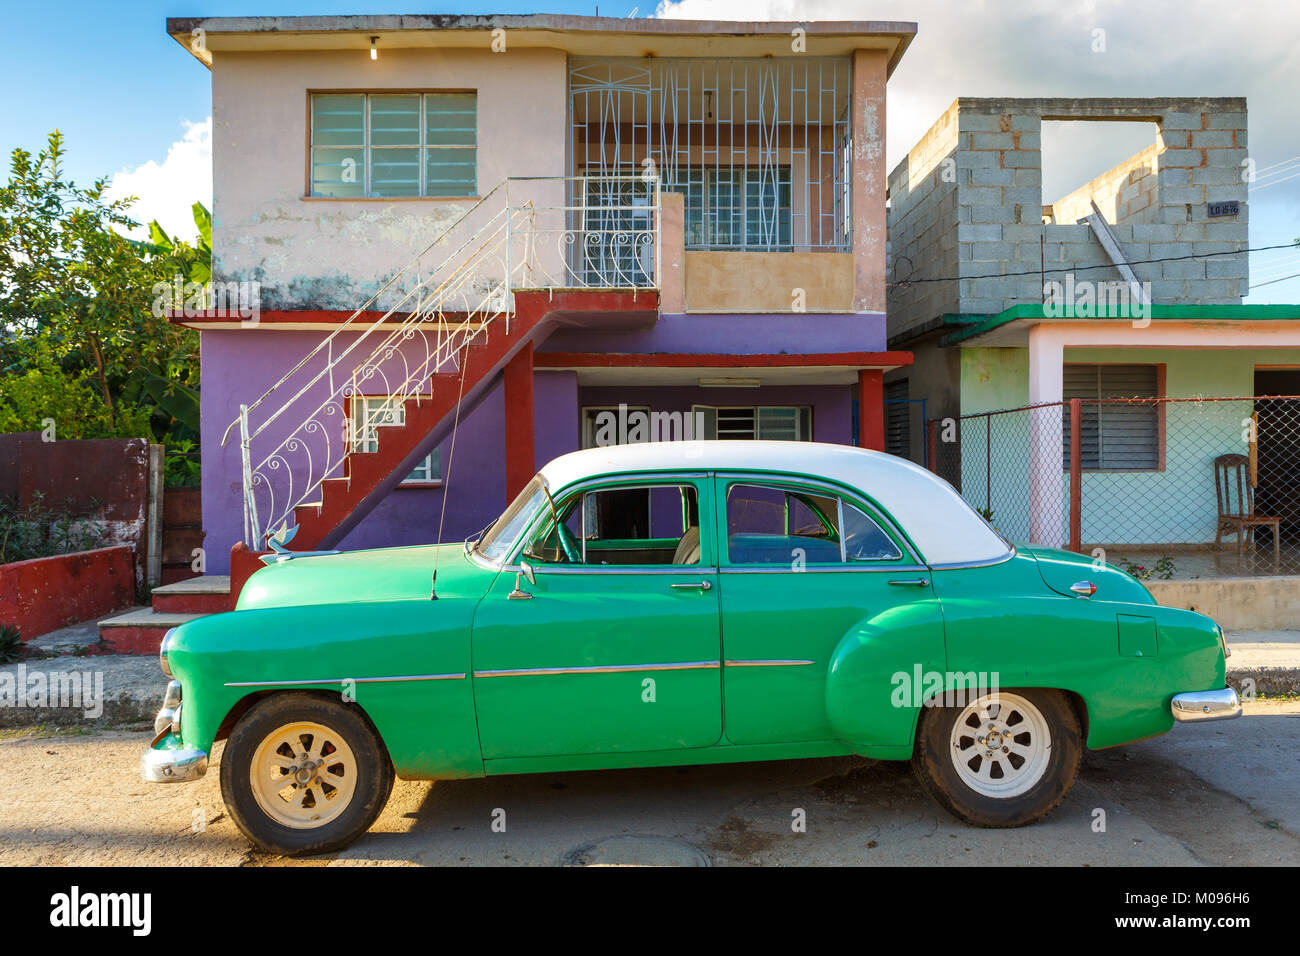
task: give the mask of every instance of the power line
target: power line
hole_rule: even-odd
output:
[[[1291,275],[1285,276],[1249,286],[1249,289],[1254,289],[1284,281],[1288,279],[1300,277],[1300,273],[1296,273]]]
[[[1096,269],[1116,269],[1114,262],[1094,265],[1068,266],[1057,268],[1043,268],[1018,272],[1005,272],[966,276],[951,276],[915,279],[906,279],[888,283],[887,286],[905,286],[936,282],[984,279],[1080,272]],[[1241,254],[1281,249],[1297,249],[1295,242],[1223,252],[1195,254],[1128,261],[1129,266],[1135,265],[1201,259],[1223,256],[1236,256]]]
[[[1275,179],[1269,182],[1252,186],[1247,191],[1252,192],[1296,178],[1300,175],[1300,171],[1279,179]]]
[[[1257,175],[1268,170],[1275,169],[1276,167],[1286,165],[1300,159],[1300,155],[1297,155],[1266,167],[1256,167],[1256,173]]]

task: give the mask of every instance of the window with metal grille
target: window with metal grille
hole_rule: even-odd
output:
[[[1101,399],[1159,398],[1159,367],[1154,365],[1068,365],[1064,366],[1063,448],[1065,469],[1071,468],[1070,450],[1071,439],[1069,399],[1081,398],[1080,429],[1081,469],[1086,470],[1154,470],[1160,468],[1160,414],[1156,402],[1105,402]]]
[[[811,406],[790,406],[720,407],[695,405],[692,412],[703,425],[701,437],[707,439],[812,441]]]
[[[791,246],[791,172],[788,164],[763,170],[755,168],[731,168],[678,167],[672,177],[664,177],[664,190],[684,193],[685,243],[688,249],[742,249],[779,252]]]
[[[404,93],[400,94],[320,93],[311,95],[311,195],[334,198],[397,197],[470,197],[477,193],[476,164],[476,93]]]
[[[605,177],[647,174],[657,176],[665,189],[685,195],[685,242],[688,249],[782,251],[848,251],[851,247],[851,66],[849,58],[800,56],[748,58],[570,58],[571,167],[577,176]]]

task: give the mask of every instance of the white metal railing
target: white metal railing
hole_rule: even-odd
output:
[[[429,398],[435,373],[460,370],[463,349],[501,323],[509,333],[515,289],[657,289],[661,258],[660,182],[646,177],[610,177],[595,183],[587,177],[532,177],[506,179],[466,211],[258,398],[243,405],[221,439],[223,446],[238,427],[241,455],[245,542],[262,549],[268,537],[292,526],[295,507],[319,501],[324,480],[340,476],[346,455],[376,451],[383,424],[402,424],[405,401]],[[362,396],[384,396],[386,409],[376,416],[365,411]]]

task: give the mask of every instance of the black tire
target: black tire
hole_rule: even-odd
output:
[[[1037,689],[1006,689],[999,693],[1021,698],[1036,708],[1046,725],[1050,740],[1044,767],[1036,782],[1022,793],[1005,796],[991,796],[976,789],[961,777],[954,754],[958,745],[953,743],[954,727],[965,706],[937,706],[924,708],[919,723],[913,767],[922,788],[939,806],[966,823],[983,828],[1006,828],[1023,826],[1041,819],[1061,804],[1076,779],[1083,747],[1079,721],[1069,701],[1060,691]],[[961,750],[962,755],[971,754],[966,766],[978,769],[983,756],[972,750]],[[1016,719],[1009,711],[1005,716],[1009,719]]]
[[[369,829],[386,804],[394,782],[395,772],[383,742],[358,707],[315,694],[290,692],[267,697],[249,709],[237,723],[227,740],[220,766],[220,783],[225,806],[241,832],[258,848],[268,852],[290,856],[325,853],[343,848]],[[356,773],[351,796],[335,817],[318,826],[299,829],[277,821],[265,811],[254,793],[251,771],[253,759],[263,741],[283,727],[301,722],[318,724],[341,737],[355,759]],[[298,788],[287,778],[286,787],[291,794]]]

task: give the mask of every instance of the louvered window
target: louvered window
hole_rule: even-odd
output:
[[[1080,416],[1081,438],[1081,467],[1085,470],[1157,470],[1160,466],[1160,435],[1158,402],[1103,402],[1098,399],[1159,398],[1158,367],[1153,365],[1064,365],[1064,373],[1063,446],[1065,468],[1069,470],[1071,438],[1068,400],[1076,398],[1083,399]]]

